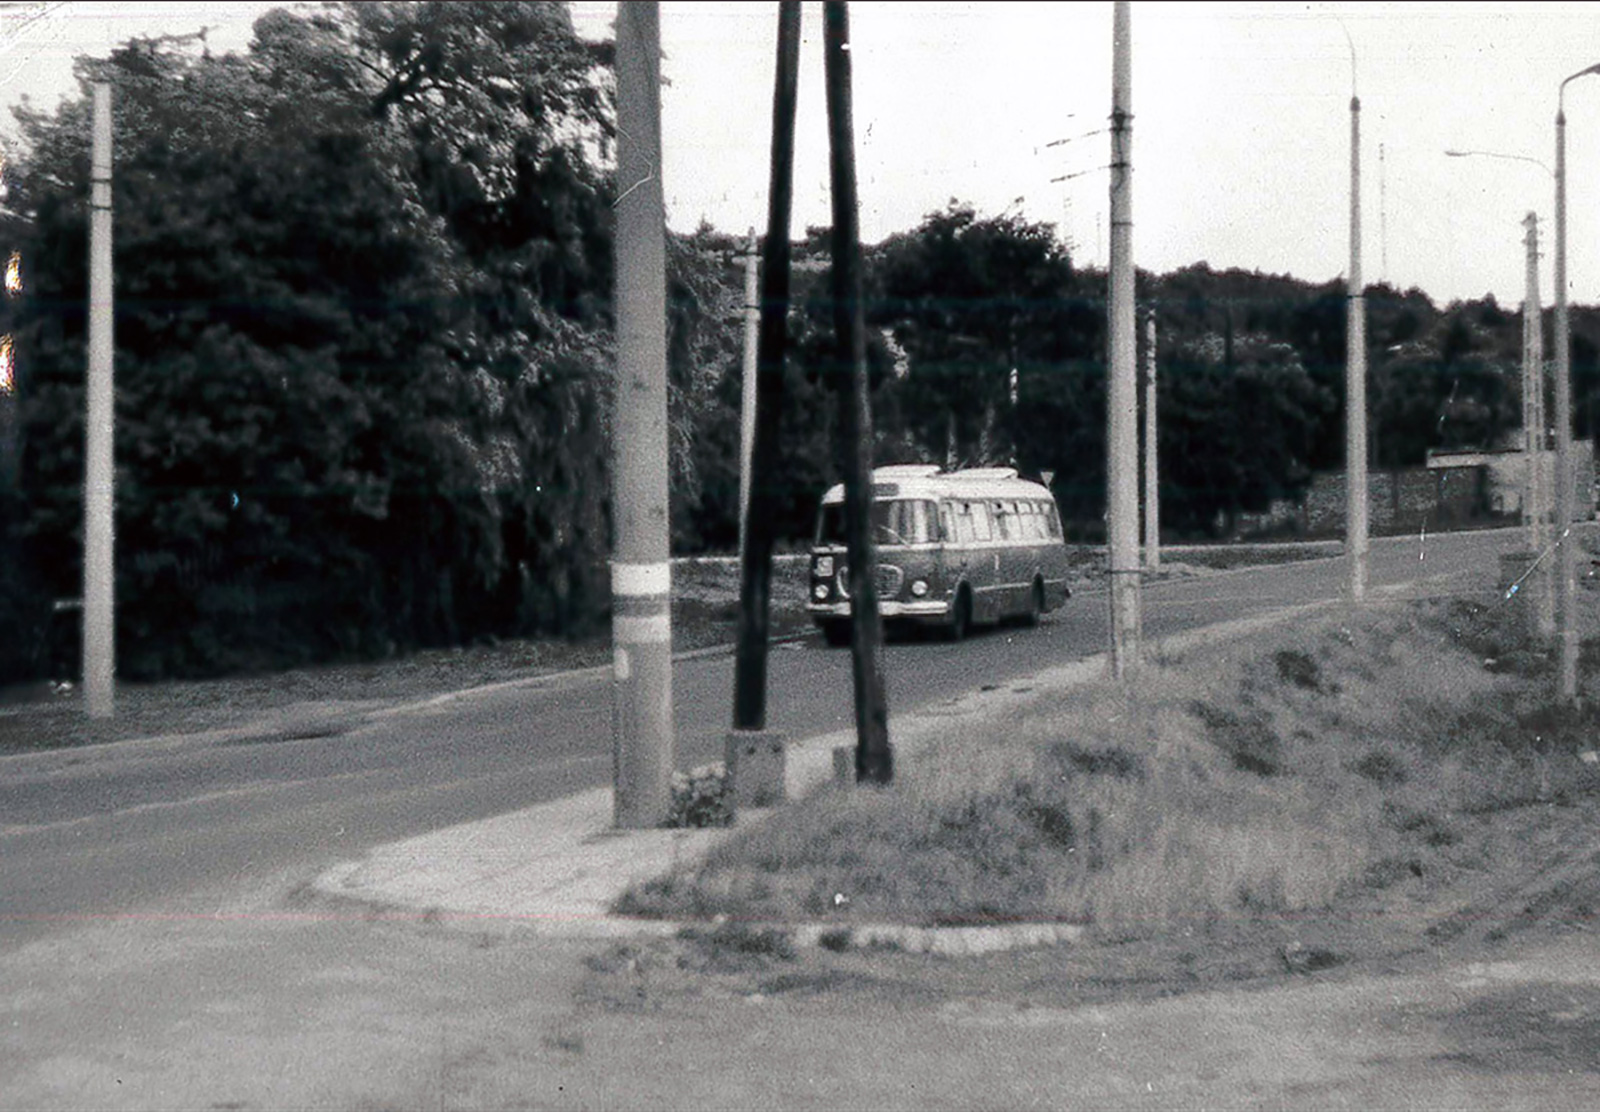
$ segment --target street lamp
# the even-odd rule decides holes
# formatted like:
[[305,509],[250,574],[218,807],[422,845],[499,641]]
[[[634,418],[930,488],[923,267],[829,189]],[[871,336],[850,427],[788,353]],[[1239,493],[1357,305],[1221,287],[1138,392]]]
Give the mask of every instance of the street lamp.
[[[1549,585],[1551,580],[1543,559],[1546,548],[1546,528],[1549,515],[1548,498],[1542,474],[1547,424],[1544,411],[1546,380],[1543,357],[1542,314],[1538,282],[1537,215],[1530,211],[1525,219],[1526,235],[1525,295],[1523,305],[1523,413],[1525,473],[1524,482],[1524,514],[1528,529],[1528,544],[1537,578],[1536,599],[1538,628],[1542,636],[1549,637],[1555,633],[1555,613]],[[1457,158],[1474,156],[1532,163],[1553,178],[1553,172],[1540,160],[1523,155],[1481,150],[1446,150],[1444,155]]]
[[1560,632],[1560,677],[1562,698],[1571,701],[1577,698],[1577,634],[1574,618],[1573,549],[1568,542],[1572,528],[1574,497],[1571,452],[1570,338],[1567,298],[1566,249],[1566,193],[1564,93],[1567,84],[1580,77],[1600,73],[1600,62],[1565,77],[1559,88],[1556,124],[1555,201],[1556,240],[1554,266],[1556,307],[1555,410],[1557,467],[1556,496],[1558,535],[1557,602]]
[[1349,47],[1352,82],[1350,103],[1350,159],[1349,272],[1347,282],[1346,351],[1346,551],[1349,556],[1350,600],[1358,604],[1364,601],[1368,576],[1368,501],[1366,368],[1366,307],[1361,268],[1360,181],[1360,102],[1357,93],[1356,53],[1349,31],[1340,21]]

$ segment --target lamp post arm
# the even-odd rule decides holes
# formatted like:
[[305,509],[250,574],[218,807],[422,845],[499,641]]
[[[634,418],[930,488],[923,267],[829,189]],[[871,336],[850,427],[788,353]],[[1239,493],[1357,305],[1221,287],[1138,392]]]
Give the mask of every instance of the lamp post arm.
[[1571,456],[1570,335],[1567,282],[1567,207],[1564,93],[1566,85],[1582,76],[1600,73],[1599,62],[1568,76],[1560,85],[1556,120],[1555,227],[1556,240],[1554,261],[1556,350],[1555,354],[1554,415],[1557,462],[1555,535],[1557,539],[1556,599],[1560,645],[1559,688],[1562,699],[1571,703],[1577,699],[1577,672],[1578,640],[1574,615],[1573,544],[1568,536],[1572,527],[1575,496]]
[[1556,121],[1558,128],[1565,125],[1564,105],[1564,93],[1567,85],[1578,78],[1588,75],[1600,73],[1600,63],[1596,63],[1572,74],[1565,78],[1561,83],[1558,90],[1558,111]]
[[1553,177],[1554,173],[1549,166],[1538,159],[1530,156],[1476,149],[1461,150],[1457,149],[1448,149],[1443,152],[1447,157],[1459,158],[1475,156],[1506,160],[1513,160],[1530,163],[1539,167]]

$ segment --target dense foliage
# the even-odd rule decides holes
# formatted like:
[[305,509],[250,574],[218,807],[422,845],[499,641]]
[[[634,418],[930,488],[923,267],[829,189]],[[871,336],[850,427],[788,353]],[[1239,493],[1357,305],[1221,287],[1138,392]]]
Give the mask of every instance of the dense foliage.
[[[208,671],[456,641],[483,632],[572,631],[603,604],[605,421],[609,360],[609,189],[602,156],[610,127],[606,49],[579,41],[562,4],[344,4],[310,16],[275,10],[260,20],[248,55],[214,57],[133,41],[105,61],[80,61],[80,76],[113,84],[116,128],[119,665],[126,675]],[[15,322],[22,385],[21,538],[42,599],[77,594],[86,273],[87,98],[76,98],[51,115],[19,111],[24,143],[11,204],[29,217],[22,247],[32,277]]]
[[[212,673],[503,636],[580,634],[606,615],[611,359],[611,44],[579,40],[563,3],[341,3],[264,15],[246,54],[215,56],[177,42],[131,41],[107,59],[79,61],[86,92],[49,113],[21,108],[0,232],[26,259],[26,290],[2,305],[17,357],[16,412],[0,404],[0,504],[9,555],[0,568],[0,622],[15,633],[0,652],[0,681],[45,671],[52,637],[71,674],[70,620],[51,617],[49,602],[79,594],[90,80],[110,81],[115,101],[119,670],[130,677]],[[1050,226],[954,204],[865,252],[876,460],[1013,465],[1048,472],[1076,537],[1095,535],[1105,500],[1105,275],[1076,268]],[[1188,535],[1226,529],[1236,515],[1302,496],[1313,472],[1342,465],[1345,301],[1342,285],[1198,266],[1140,280],[1140,300],[1157,308],[1164,522]],[[1437,308],[1421,293],[1374,286],[1368,298],[1374,464],[1415,466],[1430,448],[1495,444],[1519,425],[1520,317],[1486,300]],[[736,542],[743,242],[708,226],[668,241],[672,537],[677,552],[730,551]],[[781,544],[806,536],[820,491],[840,473],[827,229],[812,229],[797,243],[782,438]],[[1576,431],[1591,432],[1600,400],[1600,318],[1575,312],[1574,370]]]

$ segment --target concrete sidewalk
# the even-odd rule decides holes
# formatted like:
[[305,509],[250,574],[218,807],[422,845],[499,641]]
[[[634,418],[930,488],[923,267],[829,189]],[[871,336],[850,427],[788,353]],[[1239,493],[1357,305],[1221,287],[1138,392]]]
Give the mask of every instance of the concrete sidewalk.
[[[449,828],[380,847],[359,860],[342,863],[322,874],[312,886],[321,896],[357,901],[378,911],[483,929],[497,925],[570,936],[671,934],[682,924],[615,916],[609,909],[631,885],[694,867],[707,851],[735,829],[613,830],[611,788],[601,788],[497,817]],[[962,721],[1015,711],[1029,703],[1058,698],[1105,675],[1105,655],[1043,670],[991,690],[976,691],[891,719],[892,741],[899,761],[963,728]],[[785,749],[787,798],[797,800],[833,778],[834,750],[855,746],[854,729],[791,741]],[[954,928],[897,939],[908,948],[963,952],[1055,940],[1036,937],[1040,928]],[[1271,628],[1333,605],[1319,603],[1185,633],[1151,646],[1176,654]],[[739,826],[762,821],[771,810],[741,811]],[[856,934],[863,942],[873,937],[870,929]]]

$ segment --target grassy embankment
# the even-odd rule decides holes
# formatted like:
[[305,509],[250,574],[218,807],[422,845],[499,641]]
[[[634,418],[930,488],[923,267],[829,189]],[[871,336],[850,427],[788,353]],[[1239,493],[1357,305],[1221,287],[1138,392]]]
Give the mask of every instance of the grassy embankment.
[[[726,841],[699,868],[640,887],[622,901],[629,913],[749,921],[903,922],[937,924],[1048,920],[1088,923],[1103,938],[1132,938],[1260,916],[1306,912],[1391,886],[1422,885],[1471,863],[1455,859],[1478,851],[1460,833],[1475,815],[1533,802],[1560,802],[1600,788],[1595,717],[1551,711],[1552,661],[1521,638],[1508,610],[1456,600],[1375,606],[1163,661],[1135,686],[1093,685],[986,723],[963,723],[962,736],[903,761],[890,789],[828,788]],[[1598,694],[1593,641],[1586,643],[1582,669],[1590,707]]]

